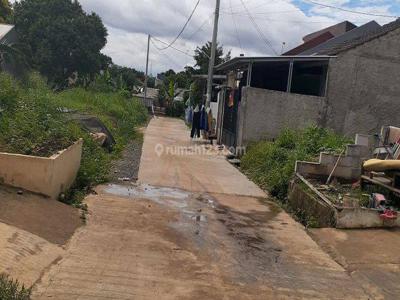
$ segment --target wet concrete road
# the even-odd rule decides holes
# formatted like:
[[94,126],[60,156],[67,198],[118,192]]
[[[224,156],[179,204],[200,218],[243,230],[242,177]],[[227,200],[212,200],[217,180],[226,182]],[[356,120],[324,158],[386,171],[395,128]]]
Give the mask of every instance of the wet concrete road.
[[[74,235],[66,250],[67,254],[44,275],[34,291],[34,299],[269,299],[369,299],[364,291],[348,274],[344,269],[319,248],[300,225],[267,199],[267,195],[227,162],[215,149],[207,149],[206,153],[193,153],[186,126],[179,120],[161,118],[152,120],[146,132],[138,184],[99,186],[97,195],[90,195],[86,200],[89,207],[88,224]],[[185,151],[181,152],[167,151],[171,146],[181,146]]]

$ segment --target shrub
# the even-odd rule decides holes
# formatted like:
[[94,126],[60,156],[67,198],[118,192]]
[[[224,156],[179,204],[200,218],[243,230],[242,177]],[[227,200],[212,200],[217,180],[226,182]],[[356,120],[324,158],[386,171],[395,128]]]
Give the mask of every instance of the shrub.
[[3,274],[0,274],[0,299],[5,300],[28,300],[30,299],[31,289],[26,289],[23,285],[21,286],[19,282],[11,279],[7,275]]
[[[117,156],[129,140],[136,137],[135,127],[141,124],[147,120],[147,110],[137,101],[132,98],[128,99],[126,93],[109,92],[103,93],[77,88],[69,90],[56,94],[48,88],[45,82],[40,76],[33,74],[22,84],[17,82],[7,75],[0,73],[0,151],[4,151],[22,154],[40,156],[49,156],[69,146],[79,138],[83,138],[84,142],[81,166],[75,183],[72,189],[62,200],[71,204],[79,204],[84,194],[93,186],[107,181],[111,160]],[[65,109],[74,110],[95,115],[105,123],[115,138],[117,145],[112,153],[108,153],[90,138],[92,137],[76,123],[68,120],[63,112]]]
[[175,117],[179,118],[184,116],[185,112],[185,104],[182,102],[174,102],[168,106],[166,110],[166,114],[171,117]]
[[321,151],[331,151],[338,152],[342,151],[343,147],[351,141],[346,138],[338,135],[329,130],[315,126],[310,126],[303,130],[299,131],[284,129],[274,142],[268,141],[263,141],[250,145],[247,152],[243,157],[241,163],[241,167],[245,174],[264,189],[269,191],[271,195],[281,200],[285,200],[287,196],[289,182],[294,173],[295,163],[298,160],[313,160],[318,156]]
[[36,75],[32,75],[28,80],[24,86],[20,86],[8,76],[4,74],[0,74],[0,105],[3,110],[1,114],[0,125],[0,147],[2,151],[12,152],[29,155],[48,156],[71,145],[75,140],[73,125],[67,122],[52,99],[52,93],[47,87],[45,83]]

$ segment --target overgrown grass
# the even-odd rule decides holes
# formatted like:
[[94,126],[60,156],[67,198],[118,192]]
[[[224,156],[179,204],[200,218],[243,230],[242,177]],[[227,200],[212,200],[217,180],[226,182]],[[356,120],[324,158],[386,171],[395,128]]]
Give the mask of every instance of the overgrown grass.
[[6,275],[4,274],[0,274],[0,299],[3,300],[29,300],[30,298],[31,293],[31,289],[26,289],[23,285],[21,286],[18,281],[15,281],[11,279]]
[[286,200],[289,182],[294,173],[295,163],[298,160],[312,160],[316,159],[321,151],[328,151],[341,152],[345,145],[351,142],[349,139],[338,135],[329,130],[315,126],[309,126],[308,128],[298,131],[287,129],[283,130],[282,132],[274,142],[266,141],[259,142],[249,146],[248,150],[241,160],[241,168],[246,175],[264,189],[269,191],[271,195],[283,201]]
[[140,104],[137,100],[130,98],[126,98],[125,93],[111,92],[102,93],[80,88],[75,88],[59,93],[55,99],[58,106],[97,116],[98,118],[102,120],[111,131],[117,142],[116,151],[120,151],[130,139],[134,138],[136,133],[134,127],[147,121],[147,112],[144,106]]
[[[125,94],[108,92],[104,93],[77,88],[58,93],[53,93],[39,75],[33,75],[22,83],[17,82],[7,75],[0,73],[0,151],[47,157],[69,146],[80,137],[84,139],[82,162],[75,184],[68,194],[61,200],[73,204],[79,204],[84,195],[93,186],[107,181],[111,160],[117,157],[128,141],[136,137],[135,127],[145,122],[147,118],[147,111],[139,102],[133,99],[127,99]],[[87,113],[96,116],[104,122],[113,135],[117,143],[112,152],[110,153],[101,148],[79,124],[68,120],[65,114],[65,108],[83,113]]]

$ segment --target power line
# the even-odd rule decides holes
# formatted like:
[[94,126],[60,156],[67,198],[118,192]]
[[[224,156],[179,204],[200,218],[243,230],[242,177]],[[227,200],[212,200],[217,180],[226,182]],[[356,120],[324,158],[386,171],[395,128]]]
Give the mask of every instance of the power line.
[[310,0],[301,0],[301,1],[314,4],[320,6],[330,8],[347,12],[355,14],[359,14],[364,15],[379,17],[392,18],[398,18],[398,16],[388,15],[372,13],[357,11],[340,7],[329,5],[317,2]]
[[[263,17],[254,17],[254,19],[259,20],[261,20],[271,22],[287,23],[304,24],[337,24],[337,21],[334,20],[330,21],[302,21],[292,20],[278,19],[274,19]],[[357,22],[352,22],[355,24],[362,24],[365,22],[359,21]],[[245,17],[247,18],[249,16],[245,15],[237,15],[237,17]]]
[[236,35],[237,40],[241,49],[242,53],[244,52],[243,49],[239,34],[236,22],[233,14],[232,1],[233,0],[229,0],[230,8],[232,15],[231,15],[233,23],[234,23],[234,27]]
[[[173,49],[187,56],[192,57],[193,57],[193,56],[183,50],[177,48],[173,46],[169,46],[169,48]],[[153,36],[152,35],[152,39],[153,39],[162,44],[167,45],[168,45],[168,43],[161,40]],[[158,47],[155,43],[154,45],[157,49],[161,51],[165,50],[164,48]]]
[[273,51],[275,55],[279,55],[278,54],[273,47],[272,44],[264,34],[258,25],[254,18],[250,13],[250,12],[245,4],[243,0],[240,0],[247,13],[247,14],[251,21],[253,25],[257,31],[262,41]]
[[[171,62],[176,66],[180,68],[181,67],[177,62],[164,52],[160,51],[156,44],[155,43],[151,38],[150,40],[152,44],[156,49],[159,54],[163,55]],[[160,62],[166,67],[167,67],[164,63]]]
[[[279,11],[261,12],[256,12],[252,14],[254,15],[262,15],[279,14],[287,13],[302,12],[300,9],[295,9],[297,10],[291,10]],[[242,15],[247,13],[245,12],[222,12],[222,14],[229,15]]]
[[208,23],[214,14],[212,14],[199,26],[200,27],[196,29],[187,39],[189,40],[195,36],[199,31],[203,31],[203,27]]
[[193,16],[200,2],[200,0],[198,0],[195,6],[186,22],[181,30],[174,40],[169,44],[165,47],[159,50],[163,51],[171,47],[179,38],[183,33]]

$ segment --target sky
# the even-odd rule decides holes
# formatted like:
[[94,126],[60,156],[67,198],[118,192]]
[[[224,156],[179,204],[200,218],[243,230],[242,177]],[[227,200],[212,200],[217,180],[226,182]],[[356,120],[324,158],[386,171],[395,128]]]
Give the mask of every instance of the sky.
[[[314,4],[306,0],[221,0],[221,11],[219,25],[218,40],[226,51],[231,50],[233,58],[242,53],[248,56],[280,54],[283,50],[288,50],[300,44],[304,35],[346,20],[358,25],[374,20],[383,25],[396,19],[394,18],[369,16],[347,12]],[[173,40],[182,28],[198,0],[79,0],[86,12],[96,12],[102,19],[108,30],[108,42],[103,52],[111,57],[116,64],[141,70],[145,69],[147,38],[149,34],[167,43]],[[150,71],[153,75],[169,69],[182,70],[187,65],[194,65],[193,56],[195,48],[210,40],[212,36],[212,23],[215,7],[215,0],[201,0],[199,5],[186,29],[181,37],[174,45],[180,52],[172,48],[162,51],[156,49],[165,46],[153,38],[150,50]],[[400,16],[400,0],[312,0],[316,2],[356,11],[383,15]],[[249,13],[262,32],[265,38],[261,38],[250,18]]]

